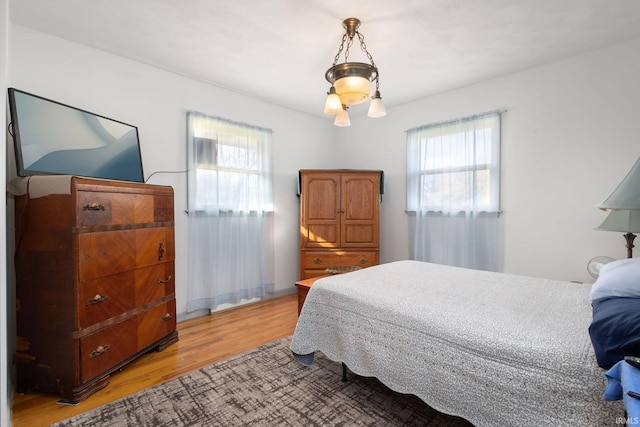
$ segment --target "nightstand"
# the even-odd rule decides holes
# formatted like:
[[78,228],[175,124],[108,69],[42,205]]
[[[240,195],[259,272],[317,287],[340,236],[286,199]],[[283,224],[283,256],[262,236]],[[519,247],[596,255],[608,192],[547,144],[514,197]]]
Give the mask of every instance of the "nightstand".
[[328,276],[319,276],[301,280],[295,283],[295,285],[298,289],[298,316],[300,313],[303,305],[305,301],[307,295],[310,289],[316,280],[320,279]]

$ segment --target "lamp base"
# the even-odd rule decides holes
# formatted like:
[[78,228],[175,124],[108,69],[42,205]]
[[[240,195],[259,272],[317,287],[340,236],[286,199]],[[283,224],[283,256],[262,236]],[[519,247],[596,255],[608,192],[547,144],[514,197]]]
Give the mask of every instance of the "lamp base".
[[622,236],[624,237],[626,241],[627,255],[628,258],[632,258],[632,252],[634,247],[633,243],[636,236],[635,234],[631,233],[627,233]]

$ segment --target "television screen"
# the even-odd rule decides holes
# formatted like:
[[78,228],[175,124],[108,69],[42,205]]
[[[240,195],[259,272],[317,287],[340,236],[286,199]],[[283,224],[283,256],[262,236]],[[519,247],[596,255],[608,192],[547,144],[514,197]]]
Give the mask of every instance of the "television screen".
[[9,88],[9,104],[11,119],[9,130],[14,140],[16,162],[19,176],[25,176],[45,174],[61,174],[139,182],[144,180],[137,127],[130,125],[16,89]]

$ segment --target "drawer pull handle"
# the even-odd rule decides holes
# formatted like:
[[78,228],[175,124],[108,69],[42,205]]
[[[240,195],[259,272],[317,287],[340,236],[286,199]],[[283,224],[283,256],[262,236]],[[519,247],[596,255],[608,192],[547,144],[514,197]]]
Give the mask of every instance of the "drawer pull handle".
[[94,297],[88,300],[87,299],[86,305],[88,306],[100,303],[104,301],[107,298],[106,295],[104,295],[96,294]]
[[173,318],[173,314],[172,313],[168,313],[164,315],[161,320],[163,321],[161,322],[166,322],[172,319]]
[[158,256],[158,260],[160,260],[164,259],[165,254],[166,250],[163,242],[160,242],[159,245]]
[[103,354],[110,349],[110,345],[107,344],[107,345],[97,347],[95,350],[90,353],[89,357],[92,358],[97,357]]
[[314,258],[316,259],[313,259],[313,263],[318,264],[322,263],[322,259],[318,258]]
[[102,205],[94,202],[95,203],[88,204],[83,207],[83,211],[104,211],[105,209],[106,208]]
[[365,264],[369,261],[365,258],[362,258],[359,260],[360,264]]
[[172,277],[170,274],[165,280],[159,278],[158,277],[157,282],[162,284],[167,283],[171,281]]

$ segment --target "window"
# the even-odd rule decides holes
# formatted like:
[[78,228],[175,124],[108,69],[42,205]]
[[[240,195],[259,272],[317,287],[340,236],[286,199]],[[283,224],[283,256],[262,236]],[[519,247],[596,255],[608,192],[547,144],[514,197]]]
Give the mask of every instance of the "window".
[[417,212],[442,212],[451,213],[477,211],[495,212],[499,211],[500,133],[500,115],[496,114],[477,116],[445,123],[426,126],[408,131],[407,136],[408,191],[407,198],[407,210]]
[[189,240],[187,310],[214,309],[220,304],[233,303],[262,296],[274,290],[272,171],[271,166],[271,130],[264,129],[198,113],[188,113],[188,176]]
[[407,131],[407,210],[410,214],[411,258],[419,260],[463,267],[497,271],[500,158],[500,113],[490,113],[414,129]]
[[223,119],[203,116],[198,113],[191,113],[189,118],[193,135],[189,169],[192,173],[190,184],[190,210],[247,212],[252,211],[272,211],[270,136],[271,132],[267,130],[230,122]]

